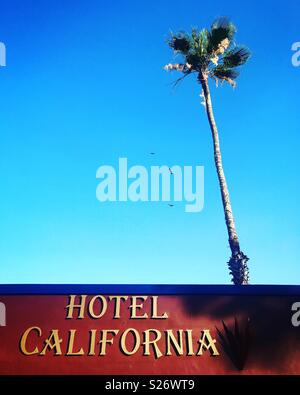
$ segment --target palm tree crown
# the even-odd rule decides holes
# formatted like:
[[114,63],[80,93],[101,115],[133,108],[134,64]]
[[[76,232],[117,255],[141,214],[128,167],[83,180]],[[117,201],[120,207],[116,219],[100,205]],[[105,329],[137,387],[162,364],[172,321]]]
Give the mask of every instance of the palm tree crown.
[[175,70],[183,72],[185,77],[193,73],[197,73],[200,79],[204,76],[208,76],[214,79],[216,83],[225,81],[234,86],[236,85],[235,80],[239,74],[237,67],[246,63],[250,56],[250,52],[246,47],[236,45],[234,38],[236,31],[236,26],[225,17],[220,17],[212,25],[210,30],[206,29],[199,30],[194,27],[190,35],[184,32],[172,35],[168,42],[169,46],[177,53],[183,56],[184,63],[178,64],[169,64],[165,66],[165,70]]

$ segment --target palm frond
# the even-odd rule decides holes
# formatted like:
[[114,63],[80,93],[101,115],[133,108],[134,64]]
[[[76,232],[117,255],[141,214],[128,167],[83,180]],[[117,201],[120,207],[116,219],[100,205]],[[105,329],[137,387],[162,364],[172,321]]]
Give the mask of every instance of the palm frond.
[[226,52],[223,56],[223,63],[225,67],[230,68],[236,67],[245,64],[248,60],[250,58],[251,54],[248,48],[244,47],[237,47],[233,49]]
[[232,68],[227,68],[223,66],[225,65],[221,65],[216,67],[210,71],[210,76],[217,81],[219,80],[228,82],[232,87],[236,87],[236,84],[235,79],[239,76],[239,72],[236,69]]
[[184,55],[187,54],[190,49],[191,45],[189,36],[183,32],[181,32],[175,35],[172,35],[168,42],[169,46],[176,52],[178,52],[184,54]]
[[227,39],[230,42],[233,38],[236,31],[236,27],[235,26],[228,18],[224,17],[219,17],[221,18],[216,19],[212,25],[211,27],[210,38],[210,48],[211,52],[217,50],[218,46],[222,41]]
[[229,78],[234,80],[235,79],[239,76],[239,72],[233,68],[227,68],[222,65],[223,66],[218,66],[215,68],[211,70],[210,75],[215,77],[221,79]]
[[192,53],[188,55],[187,54],[186,60],[188,64],[190,64],[193,70],[197,70],[200,71],[202,62],[202,57],[196,54]]
[[199,55],[197,56],[202,56],[207,54],[207,50],[209,43],[209,32],[207,29],[203,29],[200,31],[193,27],[191,37],[190,43],[191,41],[191,49],[193,53]]
[[194,72],[191,65],[187,63],[183,64],[182,63],[178,63],[174,64],[170,63],[164,66],[164,70],[169,71],[177,71],[181,72],[186,76]]

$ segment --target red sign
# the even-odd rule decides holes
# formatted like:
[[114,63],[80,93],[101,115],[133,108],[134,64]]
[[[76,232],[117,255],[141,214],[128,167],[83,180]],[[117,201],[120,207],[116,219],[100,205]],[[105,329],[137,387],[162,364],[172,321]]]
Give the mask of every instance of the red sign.
[[113,375],[130,374],[181,374],[300,374],[300,308],[300,304],[295,296],[288,295],[198,294],[187,295],[123,294],[93,294],[74,293],[66,295],[0,295],[0,372],[7,375],[16,374],[65,374],[69,375],[102,374]]

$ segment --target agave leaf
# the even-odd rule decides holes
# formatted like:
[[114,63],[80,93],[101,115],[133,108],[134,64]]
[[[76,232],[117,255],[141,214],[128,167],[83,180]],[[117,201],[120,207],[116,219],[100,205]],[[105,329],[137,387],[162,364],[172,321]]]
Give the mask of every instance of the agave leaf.
[[216,330],[220,339],[220,343],[221,343],[223,349],[228,356],[231,354],[231,351],[229,346],[225,337],[220,330],[216,327]]
[[236,316],[234,322],[235,332],[235,336],[239,341],[240,337],[240,332],[238,322],[236,318]]

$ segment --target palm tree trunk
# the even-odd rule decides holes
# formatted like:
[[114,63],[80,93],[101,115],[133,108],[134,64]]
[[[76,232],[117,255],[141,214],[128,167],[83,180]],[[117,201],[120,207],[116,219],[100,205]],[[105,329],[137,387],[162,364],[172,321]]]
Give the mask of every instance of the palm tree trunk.
[[203,91],[205,100],[207,114],[212,134],[214,149],[214,158],[220,187],[225,218],[228,234],[230,247],[232,255],[228,263],[230,272],[232,276],[232,281],[237,285],[241,285],[248,284],[249,277],[247,264],[248,258],[240,249],[239,241],[235,225],[228,188],[223,168],[218,131],[214,116],[207,75],[203,75],[199,76]]

